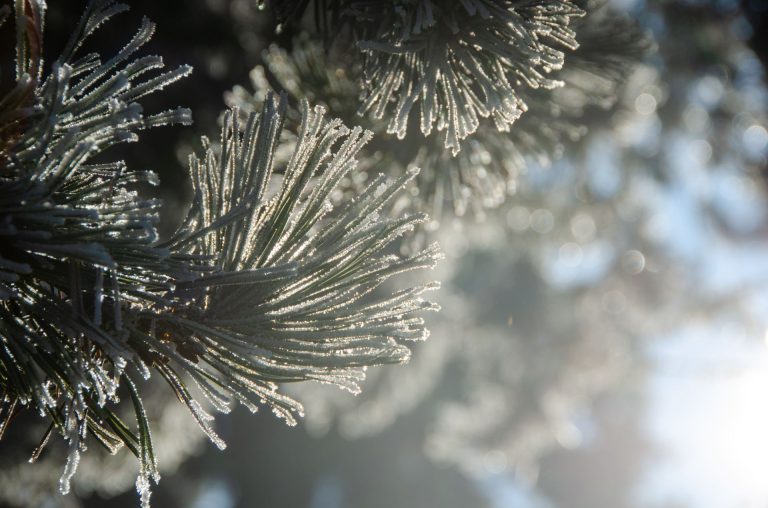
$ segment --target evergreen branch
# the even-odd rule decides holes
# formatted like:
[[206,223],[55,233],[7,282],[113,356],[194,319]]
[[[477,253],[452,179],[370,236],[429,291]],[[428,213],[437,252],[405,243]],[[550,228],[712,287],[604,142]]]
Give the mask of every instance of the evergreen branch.
[[[350,131],[337,121],[325,121],[322,109],[303,106],[302,123],[292,157],[281,176],[273,176],[273,156],[279,142],[285,107],[268,97],[261,115],[251,114],[241,129],[237,111],[226,114],[220,150],[209,148],[203,156],[189,159],[195,191],[194,214],[169,244],[170,248],[211,259],[221,271],[206,277],[185,288],[199,287],[205,303],[200,316],[158,315],[156,320],[191,332],[212,354],[200,357],[213,369],[225,366],[238,374],[228,381],[252,383],[280,415],[293,422],[293,416],[281,410],[283,400],[272,383],[320,378],[357,390],[348,380],[359,376],[352,371],[362,366],[405,361],[409,353],[397,340],[424,336],[423,322],[409,319],[414,313],[433,307],[414,294],[392,314],[369,314],[364,311],[382,300],[371,291],[397,272],[432,266],[439,253],[433,250],[408,258],[384,254],[400,234],[423,219],[417,216],[396,221],[377,219],[377,213],[406,180],[382,186],[343,206],[331,204],[329,196],[354,165],[354,156],[370,136],[357,128]],[[273,195],[266,194],[273,177],[282,181]],[[207,232],[189,241],[195,230]]]
[[586,135],[595,120],[590,116],[605,117],[598,112],[610,109],[619,97],[620,89],[636,66],[649,52],[651,42],[634,21],[615,12],[603,2],[585,2],[586,15],[573,24],[580,46],[566,53],[566,65],[552,76],[563,82],[563,86],[554,90],[539,89],[526,92],[524,96],[529,110],[509,133],[503,133],[482,125],[473,138],[466,141],[460,154],[454,157],[444,153],[436,145],[422,147],[411,164],[423,168],[416,183],[420,191],[414,199],[416,208],[427,212],[437,220],[444,214],[446,204],[454,214],[460,216],[469,211],[481,217],[485,209],[497,207],[510,195],[516,193],[531,162],[546,166],[561,156],[567,148]]
[[[460,141],[476,131],[481,117],[491,117],[497,130],[506,131],[527,109],[522,93],[525,89],[554,88],[563,85],[559,81],[547,78],[547,74],[563,67],[564,50],[577,48],[575,33],[567,26],[572,18],[582,16],[583,12],[567,0],[512,2],[500,0],[481,0],[438,5],[429,0],[411,0],[393,8],[387,20],[379,25],[374,33],[358,44],[365,54],[363,86],[366,94],[359,112],[367,112],[379,120],[387,111],[392,115],[387,130],[402,139],[405,135],[411,110],[420,103],[420,130],[426,137],[435,129],[445,131],[444,144],[454,155],[460,151]],[[373,20],[383,7],[358,9],[359,15]]]
[[[392,174],[404,173],[407,167],[423,168],[413,182],[413,191],[408,194],[411,208],[428,212],[435,222],[446,214],[483,216],[486,209],[497,207],[516,191],[530,161],[545,165],[558,158],[567,146],[585,135],[594,113],[611,107],[617,99],[620,88],[636,64],[648,53],[650,42],[634,21],[616,13],[600,0],[579,3],[587,14],[570,24],[580,43],[578,49],[565,51],[566,66],[550,75],[563,83],[562,87],[551,90],[542,88],[520,92],[530,112],[517,121],[516,128],[504,133],[487,124],[480,125],[473,136],[463,141],[461,153],[453,154],[444,150],[442,141],[433,137],[413,148],[411,143],[398,143],[383,136],[377,136],[372,152],[385,161]],[[326,49],[321,42],[303,36],[295,39],[291,53],[272,45],[263,54],[265,68],[257,67],[250,73],[255,94],[237,86],[227,97],[228,102],[248,111],[256,109],[264,92],[272,89],[271,82],[290,93],[295,101],[322,99],[333,113],[345,119],[354,119],[360,88],[356,80],[362,70],[345,64],[339,48]],[[365,125],[379,134],[387,129],[386,123],[372,120]],[[380,166],[368,163],[372,173]],[[427,19],[424,10],[421,23]],[[374,160],[370,152],[367,159]]]
[[[0,191],[0,383],[9,420],[18,407],[35,409],[53,424],[32,457],[38,457],[54,428],[68,442],[69,452],[59,488],[68,493],[89,433],[113,453],[124,444],[141,462],[137,486],[144,507],[149,504],[150,482],[158,479],[148,416],[132,375],[160,374],[212,441],[223,448],[210,417],[187,384],[191,379],[214,408],[226,412],[235,400],[254,411],[263,403],[292,424],[302,405],[278,391],[278,383],[314,380],[357,391],[365,366],[405,362],[410,352],[400,341],[427,337],[421,311],[437,309],[420,296],[434,284],[387,295],[380,285],[399,273],[433,266],[440,255],[436,246],[408,257],[391,253],[398,236],[424,219],[422,215],[384,220],[378,213],[416,172],[390,183],[379,181],[355,201],[337,204],[330,197],[356,165],[356,156],[371,135],[358,128],[349,130],[338,120],[325,120],[322,108],[303,107],[302,120],[288,165],[275,176],[286,108],[269,96],[261,114],[252,113],[241,126],[237,112],[227,113],[219,145],[204,140],[205,154],[189,159],[195,199],[183,225],[167,242],[158,241],[156,230],[161,201],[142,198],[129,187],[138,182],[157,184],[154,173],[129,171],[123,162],[95,162],[111,145],[138,140],[138,133],[148,128],[191,121],[189,111],[181,108],[147,116],[136,101],[191,73],[188,66],[163,73],[161,58],[134,56],[153,34],[154,25],[144,19],[135,38],[103,64],[98,55],[78,56],[84,38],[126,6],[107,0],[90,1],[75,35],[47,75],[29,75],[41,59],[28,34],[30,15],[44,12],[44,2],[17,2],[20,74],[15,87],[0,99],[1,156]],[[119,391],[128,392],[137,421],[136,433],[116,416]]]
[[[436,2],[432,0],[338,0],[315,2],[316,20],[323,31],[335,34],[351,32],[362,54],[362,94],[359,115],[367,114],[378,121],[389,115],[387,131],[402,139],[406,135],[412,111],[419,105],[419,129],[427,137],[434,129],[444,133],[443,146],[455,154],[461,150],[461,141],[477,131],[481,118],[491,118],[497,130],[506,132],[527,109],[524,94],[529,90],[558,88],[563,83],[547,76],[562,67],[566,51],[575,49],[578,45],[570,23],[585,13],[571,0],[469,0],[458,2]],[[308,3],[304,2],[268,3],[279,22],[300,18]]]

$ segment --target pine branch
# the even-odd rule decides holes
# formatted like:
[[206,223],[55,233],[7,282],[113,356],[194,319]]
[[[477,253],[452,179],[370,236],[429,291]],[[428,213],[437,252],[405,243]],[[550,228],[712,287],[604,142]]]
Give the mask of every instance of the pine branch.
[[[97,54],[78,55],[85,38],[126,6],[109,0],[92,0],[71,40],[46,76],[36,70],[42,66],[42,1],[16,0],[18,84],[0,101],[1,156],[0,189],[0,386],[3,392],[2,415],[7,424],[18,407],[36,409],[69,444],[69,456],[61,480],[61,492],[67,492],[89,434],[114,453],[124,445],[140,459],[137,486],[144,506],[149,505],[150,483],[159,479],[148,417],[144,409],[138,378],[157,373],[188,408],[199,425],[220,448],[224,448],[198,398],[198,391],[220,412],[239,401],[254,411],[263,403],[292,424],[302,405],[278,391],[278,383],[309,380],[332,383],[355,392],[366,366],[404,362],[410,353],[401,341],[427,337],[420,312],[437,308],[420,297],[433,284],[388,294],[380,285],[399,273],[433,266],[439,255],[436,245],[407,258],[392,252],[395,240],[425,217],[380,218],[379,212],[415,173],[390,183],[380,178],[354,201],[336,204],[329,197],[356,164],[355,156],[371,135],[324,119],[322,110],[305,107],[292,156],[280,176],[273,176],[286,108],[268,96],[262,114],[252,113],[241,126],[237,112],[228,113],[218,146],[204,139],[204,155],[189,159],[196,198],[182,226],[168,241],[159,242],[156,231],[160,201],[140,197],[130,186],[138,182],[157,183],[154,173],[129,171],[123,162],[104,162],[104,152],[115,144],[138,141],[138,133],[155,126],[191,123],[189,110],[179,109],[147,116],[136,101],[191,73],[189,66],[165,72],[160,57],[133,55],[150,39],[155,27],[145,19],[135,37],[113,57],[103,62]],[[122,421],[114,411],[121,393],[130,396],[139,431]]]
[[[209,392],[232,391],[237,399],[253,408],[254,401],[240,394],[245,389],[270,403],[277,414],[294,424],[293,412],[301,413],[301,406],[279,394],[274,383],[312,379],[336,384],[356,392],[363,366],[406,361],[409,353],[398,341],[425,337],[423,320],[413,314],[435,307],[419,298],[426,287],[414,288],[386,297],[376,292],[381,283],[397,273],[432,266],[438,254],[435,246],[408,259],[386,252],[395,240],[423,219],[422,215],[396,219],[378,218],[378,212],[413,175],[388,184],[380,179],[352,202],[341,205],[330,201],[331,192],[355,165],[354,157],[371,135],[358,128],[349,131],[338,121],[326,121],[320,108],[303,107],[302,123],[291,160],[279,176],[273,176],[273,161],[279,142],[285,107],[268,97],[261,115],[251,114],[243,127],[236,111],[227,112],[219,151],[209,146],[203,156],[189,159],[196,199],[181,229],[167,245],[172,251],[203,259],[211,259],[217,270],[202,277],[178,282],[175,294],[203,303],[196,311],[152,316],[157,326],[200,337],[195,347],[209,352],[202,359],[221,376],[212,387],[210,372],[188,359],[188,367]],[[270,194],[273,179],[280,181],[278,189]]]
[[[373,1],[365,0],[346,0],[316,3],[321,26],[326,32],[341,33],[344,27],[353,32],[358,47],[363,53],[363,95],[359,114],[368,114],[377,121],[389,115],[387,131],[402,139],[407,131],[411,113],[418,103],[421,132],[427,137],[434,129],[444,133],[444,146],[456,154],[461,150],[460,142],[476,131],[482,118],[492,118],[496,129],[506,132],[527,109],[523,94],[527,89],[556,88],[563,84],[546,76],[562,67],[565,50],[574,50],[578,45],[569,23],[584,12],[568,0],[527,0],[523,2],[504,0],[470,0],[458,2],[435,2],[428,0]],[[285,9],[297,17],[306,8],[307,2],[289,2]],[[272,7],[276,15],[281,16],[281,8]]]
[[401,138],[405,136],[411,111],[419,102],[420,131],[427,137],[434,129],[445,132],[443,145],[455,155],[460,149],[460,142],[476,131],[482,118],[490,117],[498,130],[507,132],[527,108],[520,92],[525,89],[554,88],[563,84],[545,76],[563,66],[564,50],[577,48],[574,32],[567,27],[571,19],[584,13],[567,1],[527,2],[488,1],[458,2],[437,6],[429,0],[407,2],[393,11],[372,36],[358,44],[365,54],[364,75],[365,98],[360,110],[380,119],[388,112],[391,116],[387,131]]
[[[461,142],[462,150],[457,155],[446,151],[441,140],[431,137],[424,141],[396,143],[387,141],[386,136],[377,136],[374,150],[394,175],[408,167],[422,167],[408,195],[413,209],[426,211],[436,222],[447,214],[482,216],[487,209],[499,206],[514,192],[531,161],[547,166],[563,154],[566,148],[586,134],[594,112],[609,109],[618,98],[619,90],[635,66],[648,52],[650,43],[635,22],[615,12],[602,2],[589,1],[582,6],[587,14],[571,24],[581,45],[574,50],[565,51],[566,66],[550,75],[564,84],[561,88],[526,90],[521,94],[529,110],[509,132],[499,132],[493,125],[481,124],[473,136]],[[322,42],[303,36],[297,38],[290,53],[274,45],[263,53],[265,68],[256,67],[251,74],[254,94],[238,86],[228,96],[229,102],[247,110],[256,108],[264,91],[285,89],[295,100],[322,100],[334,114],[346,119],[354,118],[360,88],[356,81],[362,72],[361,66],[348,66],[341,46],[326,48]],[[382,135],[387,129],[387,122],[367,119],[366,126]]]
[[580,47],[567,53],[564,67],[552,75],[564,85],[554,90],[539,89],[527,91],[523,96],[529,110],[507,134],[485,125],[481,126],[472,138],[465,140],[462,151],[455,156],[444,153],[436,143],[422,147],[411,164],[422,169],[415,183],[420,192],[414,196],[414,208],[426,211],[437,221],[442,217],[447,206],[454,215],[461,216],[470,211],[476,216],[482,216],[486,209],[498,207],[512,194],[516,193],[530,164],[549,165],[584,136],[595,123],[594,117],[605,118],[600,113],[613,107],[619,96],[620,90],[632,71],[649,53],[651,42],[634,21],[614,11],[602,1],[585,3],[586,15],[572,24]]

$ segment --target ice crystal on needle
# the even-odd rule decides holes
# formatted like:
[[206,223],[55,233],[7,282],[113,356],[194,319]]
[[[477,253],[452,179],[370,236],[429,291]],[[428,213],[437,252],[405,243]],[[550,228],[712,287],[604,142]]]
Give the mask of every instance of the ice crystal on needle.
[[[113,453],[125,445],[140,461],[137,485],[143,506],[149,505],[150,487],[159,477],[140,380],[158,373],[217,447],[224,447],[197,395],[202,394],[215,409],[226,412],[237,401],[254,410],[262,403],[292,424],[302,405],[278,391],[280,382],[314,380],[356,390],[365,366],[405,361],[410,353],[401,341],[426,336],[421,311],[435,308],[420,296],[429,286],[411,288],[389,295],[378,286],[400,272],[432,266],[440,254],[435,246],[409,257],[392,254],[392,242],[424,217],[379,218],[378,212],[414,173],[393,182],[378,181],[353,201],[334,206],[328,198],[356,163],[355,156],[370,135],[324,118],[322,111],[305,105],[290,162],[273,177],[285,108],[268,96],[260,114],[253,112],[241,126],[238,114],[228,113],[219,144],[204,139],[204,154],[189,161],[196,197],[181,228],[167,241],[159,242],[156,231],[160,200],[142,198],[131,186],[138,182],[157,183],[155,174],[130,170],[123,161],[106,162],[104,151],[115,144],[137,140],[139,131],[158,126],[192,121],[185,108],[147,116],[136,101],[191,73],[189,66],[165,72],[160,56],[134,56],[152,35],[155,25],[144,19],[135,38],[105,62],[97,54],[80,54],[81,45],[101,24],[128,7],[110,0],[91,0],[73,36],[47,74],[42,71],[44,0],[15,0],[17,38],[15,84],[0,100],[0,390],[0,435],[21,408],[34,409],[51,423],[32,459],[38,457],[54,431],[66,439],[70,452],[61,480],[61,493],[67,493],[89,435]],[[137,427],[122,421],[115,410],[121,397],[131,404]],[[0,9],[0,22],[10,13]]]

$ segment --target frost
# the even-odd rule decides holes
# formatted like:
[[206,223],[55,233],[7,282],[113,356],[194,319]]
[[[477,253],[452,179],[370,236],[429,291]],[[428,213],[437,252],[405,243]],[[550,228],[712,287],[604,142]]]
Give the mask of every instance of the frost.
[[71,481],[76,471],[80,461],[80,452],[76,445],[70,445],[70,450],[65,467],[59,482],[60,487],[59,488],[61,494],[65,495],[69,493],[71,486]]
[[214,419],[210,414],[203,410],[199,403],[195,400],[191,400],[188,405],[188,406],[198,422],[201,428],[215,445],[221,450],[226,449],[227,445],[212,428],[211,423]]
[[151,489],[150,478],[142,471],[138,476],[135,483],[136,489],[140,497],[140,501],[142,508],[150,508],[150,503]]

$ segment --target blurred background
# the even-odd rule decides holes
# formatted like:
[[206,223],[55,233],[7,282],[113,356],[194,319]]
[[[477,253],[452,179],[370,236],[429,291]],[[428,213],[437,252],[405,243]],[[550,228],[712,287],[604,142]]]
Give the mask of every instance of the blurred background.
[[[768,58],[768,1],[751,0],[614,0],[610,6],[636,22],[655,47],[629,71],[609,107],[585,111],[589,132],[545,161],[530,160],[504,202],[480,216],[445,217],[431,235],[441,243],[447,257],[430,277],[444,281],[437,298],[444,311],[430,317],[432,337],[416,346],[409,365],[371,370],[362,395],[354,396],[326,386],[295,386],[294,395],[306,405],[307,417],[292,429],[265,411],[252,415],[243,409],[217,419],[218,431],[230,446],[223,453],[210,446],[185,412],[159,395],[153,406],[163,479],[153,493],[154,506],[206,508],[264,507],[349,508],[765,508],[768,504],[768,217],[765,170],[768,159],[768,92],[765,69]],[[163,55],[169,67],[188,62],[196,68],[192,77],[147,102],[147,110],[184,105],[194,110],[195,126],[159,130],[123,155],[132,167],[160,172],[167,212],[163,228],[171,229],[191,195],[183,160],[202,134],[215,134],[224,99],[236,85],[253,92],[251,69],[262,65],[273,89],[279,89],[279,70],[264,52],[273,42],[290,51],[296,32],[275,32],[275,25],[254,0],[191,0],[184,2],[131,1],[123,39],[111,27],[96,43],[119,49],[144,14],[159,25],[149,52]],[[0,472],[0,498],[5,506],[137,507],[130,460],[105,477],[102,461],[80,467],[76,489],[80,498],[52,496],[61,463],[29,466],[5,444]],[[82,11],[79,2],[50,2],[47,42],[52,55]]]

